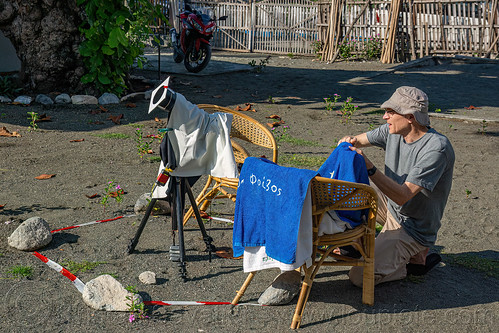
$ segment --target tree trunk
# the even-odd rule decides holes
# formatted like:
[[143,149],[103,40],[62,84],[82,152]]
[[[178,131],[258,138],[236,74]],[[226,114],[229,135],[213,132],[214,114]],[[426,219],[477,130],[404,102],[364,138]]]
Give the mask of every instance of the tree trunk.
[[12,43],[22,64],[20,78],[27,88],[33,91],[46,93],[58,91],[75,93],[83,89],[80,79],[84,72],[84,68],[78,50],[81,40],[78,27],[82,21],[83,12],[76,4],[76,0],[65,1],[61,0],[32,0],[28,1],[22,0],[0,0],[0,29]]

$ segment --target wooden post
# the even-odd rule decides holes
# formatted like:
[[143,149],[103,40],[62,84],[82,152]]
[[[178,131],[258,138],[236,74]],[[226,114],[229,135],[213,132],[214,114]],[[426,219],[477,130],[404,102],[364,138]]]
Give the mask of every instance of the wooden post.
[[340,48],[341,46],[348,37],[352,30],[354,26],[357,22],[362,16],[370,3],[370,1],[367,1],[357,17],[356,18],[352,23],[345,35],[341,41],[338,45],[335,53],[331,61],[332,62],[334,62],[339,54]]
[[416,60],[416,53],[415,46],[414,33],[415,29],[414,28],[414,23],[415,19],[413,10],[414,2],[413,0],[409,0],[408,4],[409,6],[409,30],[410,40],[411,56],[411,60]]

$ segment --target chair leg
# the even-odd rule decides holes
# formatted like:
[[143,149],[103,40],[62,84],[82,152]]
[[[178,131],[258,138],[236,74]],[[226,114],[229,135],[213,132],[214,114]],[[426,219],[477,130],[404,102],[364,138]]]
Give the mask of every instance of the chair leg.
[[371,258],[367,258],[368,262],[364,266],[363,271],[363,275],[362,298],[362,302],[367,305],[374,306],[374,287],[375,283],[374,272],[374,262]]
[[303,280],[299,298],[295,310],[292,320],[291,329],[299,329],[301,321],[305,306],[307,302],[310,292],[313,281],[310,276],[311,274],[306,269],[306,274],[304,280]]
[[251,282],[255,274],[255,272],[250,272],[247,277],[245,281],[241,287],[240,290],[237,291],[237,294],[230,304],[234,305],[237,305],[240,299],[244,294],[247,288]]

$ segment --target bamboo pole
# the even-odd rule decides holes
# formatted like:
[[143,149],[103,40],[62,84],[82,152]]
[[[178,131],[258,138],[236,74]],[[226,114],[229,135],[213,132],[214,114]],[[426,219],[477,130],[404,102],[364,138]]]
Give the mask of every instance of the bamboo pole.
[[411,56],[411,60],[416,60],[415,40],[414,39],[414,19],[415,21],[413,6],[414,8],[414,2],[413,0],[409,0],[409,27],[410,25],[409,32],[410,40]]
[[399,0],[391,0],[391,7],[389,21],[389,25],[387,31],[387,37],[386,42],[382,51],[381,60],[382,63],[393,63],[394,61],[395,45],[397,32],[399,15],[400,11],[401,1]]
[[356,18],[352,23],[340,43],[339,43],[335,53],[331,61],[332,62],[334,62],[339,54],[339,53],[341,46],[348,37],[352,30],[354,26],[357,22],[362,16],[369,5],[371,1],[367,1]]

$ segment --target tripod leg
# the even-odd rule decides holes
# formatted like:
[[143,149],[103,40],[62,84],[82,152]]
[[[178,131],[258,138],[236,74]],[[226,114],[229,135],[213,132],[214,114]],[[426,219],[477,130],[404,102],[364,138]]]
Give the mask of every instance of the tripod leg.
[[203,239],[206,245],[206,249],[209,253],[209,262],[211,262],[211,253],[216,250],[216,247],[212,244],[213,238],[208,235],[206,231],[206,229],[202,220],[199,209],[197,205],[190,186],[189,183],[186,183],[186,191],[189,197],[190,202],[194,212],[195,216],[203,237]]
[[134,251],[148,219],[158,199],[152,199],[149,204],[144,215],[137,231],[134,238],[131,240],[128,246],[127,253],[130,254]]
[[180,268],[180,276],[185,280],[187,279],[186,272],[185,253],[185,249],[183,229],[183,213],[182,215],[183,207],[181,191],[184,185],[184,181],[181,177],[180,180],[176,177],[173,178],[174,184],[174,208],[176,213],[175,216],[175,221],[171,221],[176,224],[178,234],[179,250],[179,261],[178,265]]

